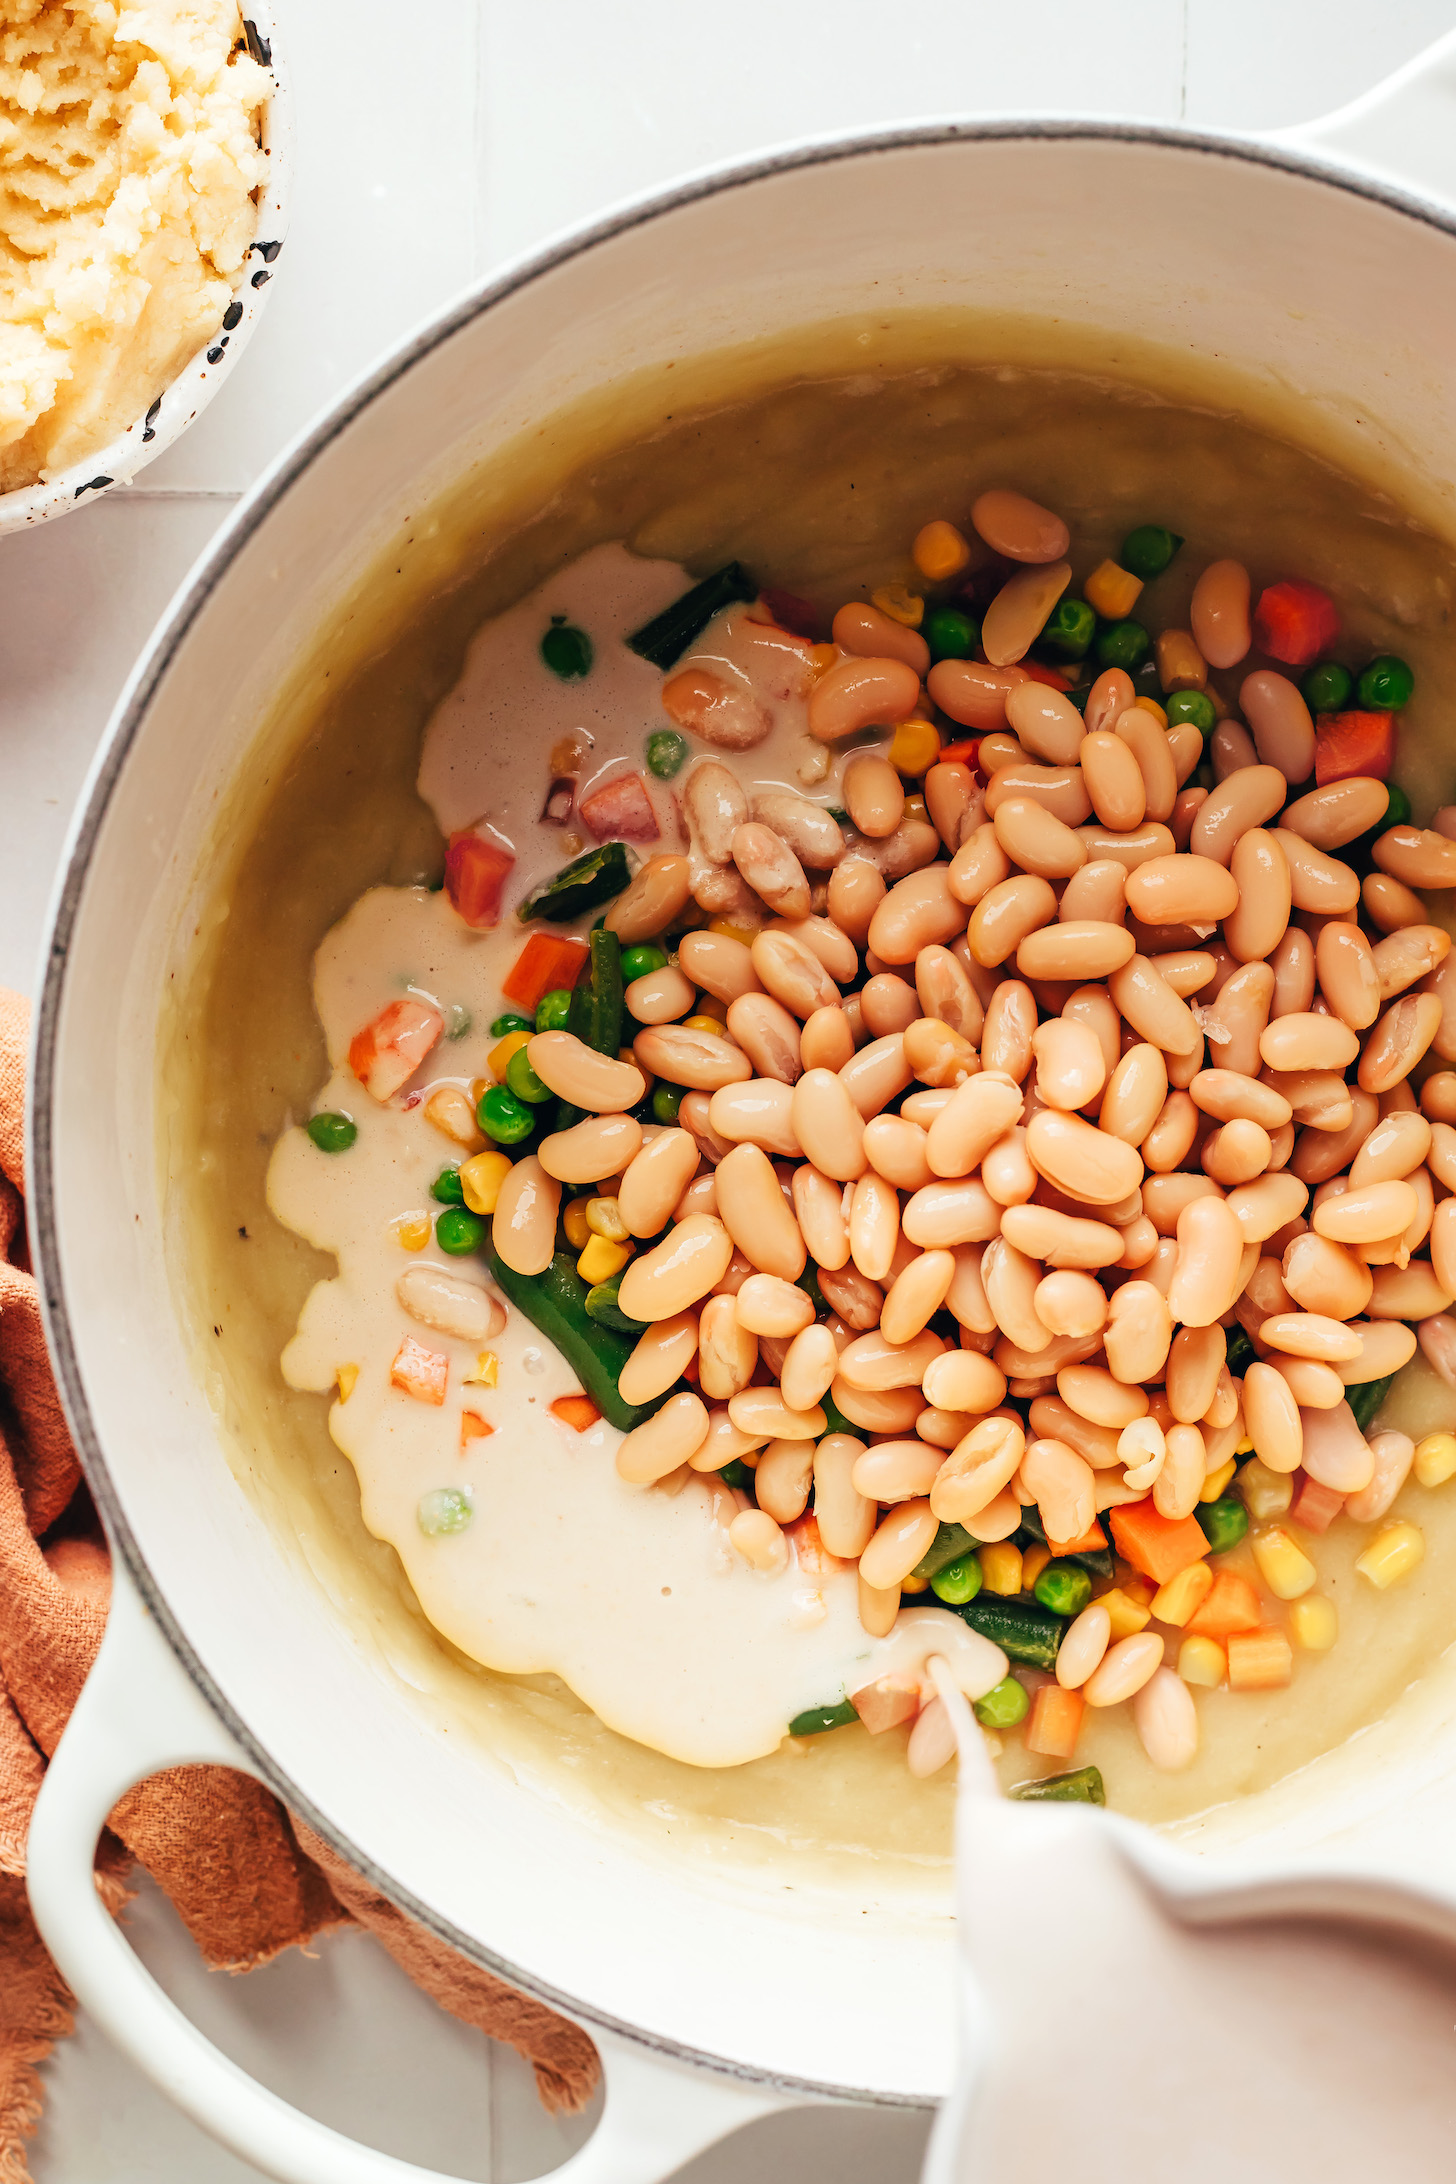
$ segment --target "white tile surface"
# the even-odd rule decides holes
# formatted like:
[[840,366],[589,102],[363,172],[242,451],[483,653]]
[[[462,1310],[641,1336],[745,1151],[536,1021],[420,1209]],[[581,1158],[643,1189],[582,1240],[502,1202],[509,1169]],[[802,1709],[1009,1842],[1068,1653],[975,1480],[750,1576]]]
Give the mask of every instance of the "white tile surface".
[[[284,10],[301,145],[296,212],[273,300],[246,362],[195,430],[128,491],[0,550],[0,980],[32,990],[44,912],[71,805],[117,693],[157,614],[233,501],[308,418],[392,342],[472,278],[563,225],[716,159],[750,155],[793,136],[961,112],[1073,110],[1252,128],[1305,120],[1354,95],[1456,22],[1456,0],[1124,0],[1115,9],[1078,0],[931,0],[895,12],[878,0],[748,0],[712,17],[671,0],[561,0],[525,7],[500,0],[430,0],[427,38],[406,35],[422,18],[379,0],[295,0]],[[170,1913],[147,1891],[134,1916],[134,1936],[166,1985],[220,2043],[282,2093],[377,2145],[491,2184],[511,2184],[556,2166],[582,2131],[544,2118],[523,2064],[433,2010],[364,1936],[344,1935],[242,1981],[207,1977]],[[38,2184],[231,2184],[252,2174],[182,2120],[85,2024],[47,2069],[52,2099],[34,2161]],[[925,2125],[915,2118],[812,2110],[759,2125],[685,2170],[693,2184],[792,2179],[797,2184],[903,2184],[917,2173]]]

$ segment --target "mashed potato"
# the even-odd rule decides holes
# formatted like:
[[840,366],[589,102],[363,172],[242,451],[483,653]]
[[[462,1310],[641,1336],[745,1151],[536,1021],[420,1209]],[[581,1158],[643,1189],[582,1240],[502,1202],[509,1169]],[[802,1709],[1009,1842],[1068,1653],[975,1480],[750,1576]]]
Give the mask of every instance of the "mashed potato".
[[107,0],[0,0],[0,490],[34,483],[85,457],[141,416],[194,352],[219,328],[256,224],[252,194],[267,174],[257,123],[271,80],[241,46],[241,22],[234,0],[148,0],[118,7]]

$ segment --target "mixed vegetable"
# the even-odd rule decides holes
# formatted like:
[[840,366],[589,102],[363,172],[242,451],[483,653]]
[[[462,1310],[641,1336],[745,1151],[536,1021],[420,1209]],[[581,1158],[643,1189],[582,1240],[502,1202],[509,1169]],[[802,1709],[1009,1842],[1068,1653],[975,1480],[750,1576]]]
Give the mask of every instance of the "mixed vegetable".
[[[832,615],[728,565],[626,640],[662,673],[667,726],[645,734],[647,775],[680,788],[688,844],[637,860],[627,841],[663,840],[647,782],[631,774],[578,799],[570,752],[553,751],[545,816],[630,820],[519,900],[530,933],[503,983],[487,1078],[425,1097],[422,1113],[462,1154],[435,1179],[434,1240],[451,1257],[476,1257],[581,1380],[557,1415],[619,1427],[618,1473],[646,1489],[716,1472],[734,1499],[728,1539],[754,1570],[856,1575],[864,1629],[888,1635],[904,1600],[924,1596],[988,1641],[1003,1672],[974,1698],[982,1728],[1060,1766],[1073,1760],[1087,1710],[1127,1704],[1153,1763],[1185,1766],[1198,1748],[1196,1689],[1276,1689],[1339,1632],[1319,1571],[1319,1539],[1338,1518],[1370,1528],[1356,1568],[1383,1589],[1420,1563],[1422,1534],[1393,1508],[1411,1472],[1429,1487],[1456,1475],[1456,1434],[1371,1431],[1392,1377],[1417,1350],[1456,1388],[1456,1071],[1456,987],[1421,893],[1456,887],[1456,812],[1417,828],[1391,772],[1414,676],[1403,659],[1343,657],[1339,610],[1319,586],[1217,560],[1198,573],[1185,628],[1149,606],[1187,542],[1160,522],[1142,523],[1075,588],[1067,525],[1013,491],[979,497],[966,531],[937,518],[915,537],[907,576]],[[689,650],[722,614],[772,654],[777,697],[800,708],[799,792],[748,793],[726,761],[770,732],[764,695]],[[912,1676],[827,1698],[788,1724],[792,1736],[910,1723],[911,1768],[931,1773],[953,1749],[943,1704]],[[396,1100],[445,1030],[443,1014],[411,999],[359,1031],[350,1065],[375,1099]],[[450,841],[445,891],[467,925],[497,923],[515,860],[486,821]],[[559,619],[540,639],[552,674],[590,675],[593,640]],[[1103,1801],[1099,1771],[1082,1766],[1024,1784],[1023,1795]],[[415,1400],[442,1401],[440,1371],[411,1336],[395,1384]],[[441,1489],[419,1511],[429,1533],[462,1529],[469,1506]],[[307,1125],[320,1151],[347,1153],[357,1125],[333,1111]]]

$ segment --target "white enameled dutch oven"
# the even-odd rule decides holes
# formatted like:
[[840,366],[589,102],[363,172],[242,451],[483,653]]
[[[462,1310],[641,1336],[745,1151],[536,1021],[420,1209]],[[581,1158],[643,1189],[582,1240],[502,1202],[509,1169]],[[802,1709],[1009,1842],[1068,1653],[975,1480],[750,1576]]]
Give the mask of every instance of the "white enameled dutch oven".
[[[189,915],[210,815],[307,640],[405,522],[454,476],[623,375],[850,315],[966,302],[1072,333],[1089,356],[1131,330],[1240,374],[1252,405],[1297,397],[1366,476],[1384,466],[1403,498],[1449,532],[1456,504],[1456,37],[1333,120],[1274,143],[1069,121],[960,122],[806,148],[704,178],[569,238],[466,298],[351,393],[261,482],[196,570],[132,680],[83,800],[55,913],[34,1065],[31,1207],[52,1343],[77,1441],[116,1553],[117,1599],[102,1655],[45,1781],[31,1840],[30,1890],[41,1930],[79,1998],[142,2069],[238,2154],[292,2184],[423,2184],[423,2171],[350,2144],[263,2092],[189,2027],[143,1971],[93,1890],[92,1853],[105,1814],[131,1782],[169,1764],[208,1759],[251,1770],[406,1911],[478,1961],[577,2017],[602,2042],[609,2084],[603,2124],[562,2175],[646,2184],[767,2106],[821,2097],[925,2105],[947,2089],[954,2051],[950,1929],[867,1895],[854,1913],[776,1880],[752,1894],[685,1863],[673,1867],[541,1800],[426,1723],[404,1680],[386,1681],[238,1486],[189,1356],[165,1267],[153,1076],[162,994]],[[1394,1720],[1208,1827],[1204,1847],[1249,1875],[1283,1866],[1400,1874],[1456,1901],[1456,1689],[1435,1670]]]

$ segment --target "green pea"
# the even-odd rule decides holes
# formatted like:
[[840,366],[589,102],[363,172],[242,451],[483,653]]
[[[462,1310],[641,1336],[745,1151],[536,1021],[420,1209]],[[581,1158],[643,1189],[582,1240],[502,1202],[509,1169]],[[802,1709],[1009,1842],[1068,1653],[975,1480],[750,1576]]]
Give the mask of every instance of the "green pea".
[[1080,660],[1087,652],[1094,636],[1097,618],[1091,606],[1085,600],[1064,598],[1058,604],[1042,630],[1038,642],[1039,650],[1065,660]]
[[662,1124],[671,1125],[677,1122],[681,1102],[685,1094],[685,1088],[664,1082],[660,1082],[654,1086],[651,1098],[652,1113],[656,1121]]
[[536,1027],[531,1019],[517,1012],[505,1012],[494,1018],[490,1025],[491,1037],[498,1039],[513,1031],[519,1030],[531,1033]]
[[1195,1513],[1214,1553],[1221,1553],[1236,1545],[1247,1534],[1249,1523],[1248,1513],[1243,1501],[1226,1494],[1213,1502],[1200,1504]]
[[431,1186],[431,1195],[438,1203],[448,1206],[459,1206],[463,1204],[463,1189],[460,1179],[459,1166],[446,1166],[438,1174]]
[[931,609],[922,620],[921,633],[928,645],[932,661],[970,658],[980,641],[980,625],[971,615],[958,608],[950,606],[938,606]]
[[982,1586],[982,1573],[978,1555],[973,1552],[948,1563],[931,1578],[931,1588],[938,1598],[953,1606],[965,1604],[975,1598]]
[[640,977],[666,967],[668,960],[666,952],[655,946],[645,943],[632,946],[622,951],[620,959],[621,975],[625,985]]
[[1414,673],[1404,660],[1395,655],[1382,655],[1371,661],[1358,678],[1357,689],[1361,705],[1367,709],[1389,711],[1401,710],[1409,701],[1414,689]]
[[1068,1617],[1078,1615],[1091,1598],[1092,1578],[1085,1569],[1072,1562],[1055,1560],[1046,1565],[1033,1586],[1034,1596],[1038,1603],[1053,1613]]
[[357,1124],[346,1114],[334,1111],[325,1111],[311,1117],[306,1126],[307,1133],[316,1147],[328,1153],[339,1153],[352,1146],[358,1135]]
[[479,1128],[497,1143],[510,1144],[519,1142],[530,1134],[533,1127],[533,1119],[529,1109],[506,1086],[494,1085],[487,1089],[477,1106],[476,1117]]
[[534,1027],[537,1032],[567,1028],[572,993],[565,989],[554,989],[543,996],[536,1009]]
[[659,730],[648,734],[645,746],[646,763],[650,772],[659,779],[672,779],[679,771],[687,758],[689,746],[685,738],[675,731]]
[[1095,640],[1095,655],[1101,668],[1119,668],[1131,674],[1147,659],[1151,645],[1150,633],[1140,622],[1129,619],[1105,625]]
[[983,1726],[999,1729],[1012,1727],[1024,1718],[1029,1708],[1029,1698],[1025,1688],[1013,1675],[1008,1675],[973,1705],[973,1712]]
[[1186,722],[1196,726],[1204,736],[1210,735],[1218,722],[1214,705],[1205,692],[1196,690],[1180,690],[1169,695],[1165,709],[1170,727]]
[[485,1244],[490,1223],[485,1219],[462,1206],[447,1207],[436,1219],[435,1232],[436,1242],[442,1250],[453,1256],[463,1256],[481,1251]]
[[1301,681],[1300,690],[1311,713],[1339,712],[1348,705],[1354,689],[1354,678],[1344,665],[1336,661],[1322,661],[1310,668]]
[[561,679],[569,681],[585,677],[591,669],[594,655],[592,643],[586,632],[575,626],[567,623],[564,616],[552,616],[552,625],[541,639],[539,650],[544,664]]
[[1387,785],[1387,810],[1383,824],[1387,826],[1409,823],[1411,816],[1411,808],[1408,796],[1397,784],[1391,783]]
[[539,1105],[554,1097],[552,1091],[539,1077],[530,1064],[525,1046],[517,1049],[509,1058],[506,1069],[506,1085],[516,1098],[531,1105]]
[[418,1502],[417,1517],[419,1528],[427,1537],[461,1533],[472,1522],[474,1511],[469,1492],[458,1488],[441,1488],[425,1493]]
[[1118,559],[1124,568],[1146,581],[1159,575],[1165,571],[1184,542],[1181,536],[1162,526],[1146,524],[1135,528],[1124,540]]

